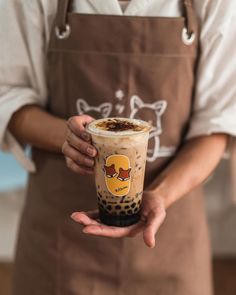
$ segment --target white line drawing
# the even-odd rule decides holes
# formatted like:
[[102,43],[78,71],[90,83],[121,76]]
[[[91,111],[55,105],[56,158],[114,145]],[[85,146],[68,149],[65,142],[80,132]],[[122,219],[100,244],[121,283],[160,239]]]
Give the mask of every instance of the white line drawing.
[[115,107],[116,110],[118,114],[121,114],[124,110],[125,106],[124,108],[124,105],[120,104],[116,104]]
[[119,116],[123,111],[124,111],[125,107],[122,103],[121,105],[122,102],[121,102],[123,99],[125,95],[123,91],[123,90],[120,89],[115,92],[115,96],[120,102],[121,103],[117,103],[115,106],[116,111]]
[[102,118],[106,118],[110,116],[112,109],[112,104],[108,102],[102,103],[101,105],[97,106],[90,106],[85,100],[80,98],[79,100],[78,98],[76,103],[78,114],[81,115],[91,111],[94,111],[98,113]]
[[143,119],[139,117],[139,112],[145,108],[151,110],[153,110],[156,118],[155,122],[152,122],[153,126],[153,128],[150,133],[149,139],[152,139],[154,142],[154,148],[148,150],[147,161],[151,162],[155,161],[158,157],[161,157],[172,156],[176,150],[175,147],[170,147],[160,148],[160,141],[159,137],[162,132],[161,117],[164,113],[166,111],[167,105],[167,101],[163,100],[157,101],[151,104],[149,103],[144,103],[142,99],[138,96],[137,95],[133,95],[130,100],[130,104],[131,110],[130,118],[133,118],[138,117],[141,119]]
[[[160,141],[159,137],[162,133],[161,117],[166,110],[167,106],[167,101],[163,100],[160,100],[153,103],[146,103],[137,95],[133,95],[130,99],[130,105],[131,109],[130,118],[138,118],[142,119],[142,116],[140,116],[140,111],[144,109],[150,110],[154,112],[155,119],[152,123],[154,127],[150,133],[149,139],[153,141],[153,148],[148,150],[147,161],[151,162],[155,161],[158,157],[168,157],[173,156],[176,152],[176,147],[172,146],[168,147],[164,146],[160,146]],[[92,111],[98,113],[99,117],[106,118],[110,116],[112,111],[113,105],[109,102],[105,102],[97,106],[90,106],[83,98],[78,98],[76,103],[78,114],[81,115]],[[115,92],[115,96],[120,102],[114,105],[115,110],[118,116],[125,110],[125,105],[121,103],[125,95],[123,91],[120,89]]]
[[116,91],[115,96],[118,100],[122,100],[124,97],[125,96],[123,91],[120,89]]

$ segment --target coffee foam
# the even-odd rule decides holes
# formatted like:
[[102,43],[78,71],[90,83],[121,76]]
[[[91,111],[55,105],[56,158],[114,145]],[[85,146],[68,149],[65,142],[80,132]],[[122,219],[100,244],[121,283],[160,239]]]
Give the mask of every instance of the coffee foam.
[[124,136],[129,136],[138,134],[150,131],[151,127],[151,125],[147,122],[140,120],[136,119],[122,118],[104,118],[106,119],[101,119],[92,121],[87,127],[87,131],[96,135],[111,137]]

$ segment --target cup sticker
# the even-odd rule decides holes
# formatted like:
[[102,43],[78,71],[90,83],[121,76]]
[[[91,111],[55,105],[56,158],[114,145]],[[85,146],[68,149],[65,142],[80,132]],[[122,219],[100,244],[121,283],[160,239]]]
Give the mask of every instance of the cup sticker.
[[105,178],[106,185],[109,192],[113,195],[118,197],[122,197],[128,194],[130,190],[131,180],[131,170],[129,158],[127,157],[128,156],[115,154],[110,156],[106,158],[105,164],[103,170],[104,170]]

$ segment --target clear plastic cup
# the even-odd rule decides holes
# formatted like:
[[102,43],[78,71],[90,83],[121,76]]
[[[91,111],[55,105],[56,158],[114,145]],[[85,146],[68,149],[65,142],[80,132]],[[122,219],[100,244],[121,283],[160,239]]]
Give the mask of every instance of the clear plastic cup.
[[92,143],[98,151],[98,155],[95,159],[95,179],[98,201],[98,205],[101,222],[108,225],[117,226],[127,226],[136,223],[140,218],[140,211],[142,200],[147,150],[149,134],[151,127],[149,123],[141,120],[125,118],[107,118],[94,121],[87,125],[87,132],[91,134],[92,139]]

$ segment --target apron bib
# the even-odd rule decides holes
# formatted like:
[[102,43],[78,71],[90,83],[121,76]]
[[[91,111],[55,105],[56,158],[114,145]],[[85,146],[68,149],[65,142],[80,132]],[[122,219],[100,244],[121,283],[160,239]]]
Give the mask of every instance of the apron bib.
[[[75,211],[89,210],[97,207],[96,191],[93,177],[77,175],[67,169],[63,155],[56,154],[33,148],[33,158],[37,167],[37,173],[30,175],[26,202],[21,223],[15,264],[14,295],[128,295],[132,294],[139,295],[147,294],[152,295],[212,295],[209,243],[201,189],[196,189],[167,210],[167,217],[157,236],[157,244],[154,250],[145,246],[141,236],[131,239],[113,239],[89,236],[81,233],[81,227],[70,219],[70,214]],[[181,0],[185,16],[176,18],[164,17],[145,17],[78,14],[69,12],[70,0],[59,0],[58,10],[48,51],[49,112],[64,119],[74,115],[88,114],[96,118],[119,117],[137,118],[152,122],[155,128],[150,135],[145,181],[145,187],[151,183],[162,169],[169,163],[184,139],[191,114],[195,75],[199,51],[198,44],[198,28],[191,0]]]

